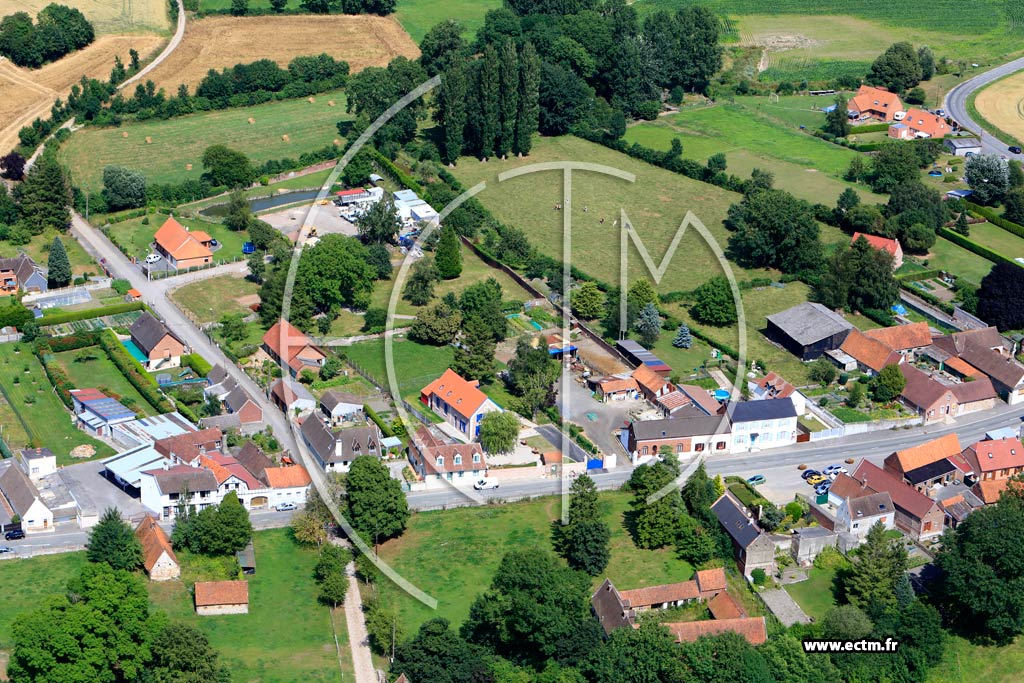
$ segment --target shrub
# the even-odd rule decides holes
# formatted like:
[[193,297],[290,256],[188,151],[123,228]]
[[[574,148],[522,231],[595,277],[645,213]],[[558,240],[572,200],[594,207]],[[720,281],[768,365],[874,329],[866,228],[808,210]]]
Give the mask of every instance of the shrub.
[[764,570],[760,568],[755,568],[751,573],[751,577],[754,584],[758,586],[762,586],[766,584],[767,580],[767,576]]
[[378,426],[384,436],[393,436],[389,425],[367,404],[363,406],[364,413]]
[[799,502],[795,501],[792,501],[785,506],[785,513],[795,521],[801,518],[803,514],[803,508]]

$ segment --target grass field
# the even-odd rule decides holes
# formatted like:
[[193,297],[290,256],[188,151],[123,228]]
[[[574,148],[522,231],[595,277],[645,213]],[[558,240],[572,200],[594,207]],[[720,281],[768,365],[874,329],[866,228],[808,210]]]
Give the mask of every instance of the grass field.
[[283,66],[297,56],[325,53],[349,63],[354,72],[368,66],[383,66],[396,56],[417,57],[419,53],[415,43],[394,18],[365,15],[294,15],[290,16],[240,17],[219,16],[190,21],[182,45],[150,75],[156,84],[173,92],[181,82],[194,89],[210,69],[219,69],[264,58],[273,59]]
[[[79,445],[90,444],[96,448],[95,457],[105,457],[113,454],[114,450],[108,445],[88,436],[73,425],[70,415],[50,384],[39,362],[26,346],[18,344],[2,344],[0,348],[0,387],[29,437],[40,446],[50,448],[57,456],[58,465],[70,464],[77,461],[69,457],[70,450]],[[30,444],[7,441],[12,449],[22,448]]]
[[988,222],[970,225],[970,239],[994,250],[1012,259],[1024,256],[1024,238],[1019,237]]
[[[435,379],[450,365],[454,350],[452,346],[436,347],[423,345],[396,337],[393,346],[393,362],[400,395],[405,395],[413,391],[417,391]],[[351,361],[376,380],[380,386],[388,387],[386,359],[383,339],[377,339],[358,343],[340,349]]]
[[[735,138],[723,131],[712,133],[715,137],[706,137],[704,133],[694,134],[694,128],[711,131],[700,126],[681,128],[669,122],[669,116],[658,121],[639,124],[628,129],[626,139],[654,149],[669,150],[672,139],[679,139],[683,145],[685,157],[704,161],[714,153],[725,152],[727,160],[727,172],[747,179],[754,168],[773,172],[776,186],[808,201],[832,204],[846,188],[851,187],[867,202],[885,201],[883,197],[875,195],[863,187],[843,181],[833,172],[822,172],[809,157],[801,160],[778,158],[779,148],[773,145],[769,148],[767,136],[774,136],[789,150],[791,142],[812,143],[807,152],[819,153],[828,159],[835,151],[846,152],[840,148],[803,134],[764,124],[764,120],[744,117],[773,130],[762,130],[764,137],[759,138],[755,148],[740,146],[728,146]],[[704,118],[729,111],[721,106],[701,111]],[[724,145],[718,134],[731,141]],[[846,167],[852,157],[844,154]],[[830,163],[831,169],[837,165],[837,160]],[[733,114],[726,114],[725,119],[733,118]]]
[[223,143],[247,154],[254,163],[287,157],[296,158],[302,153],[322,148],[340,139],[335,125],[338,121],[352,119],[345,111],[345,99],[341,90],[315,96],[313,104],[304,99],[283,100],[250,107],[207,112],[161,121],[155,120],[128,124],[115,128],[86,128],[75,133],[60,149],[60,158],[70,167],[74,183],[97,192],[102,188],[102,170],[107,165],[122,165],[143,172],[150,183],[179,183],[189,179],[198,179],[203,172],[201,158],[208,145]]
[[[96,388],[119,399],[125,406],[136,412],[146,416],[156,414],[153,409],[117,368],[102,349],[97,346],[86,349],[63,352],[55,354],[56,360],[65,368],[72,383],[77,388]],[[76,360],[80,357],[92,357],[88,360]]]
[[[524,230],[534,245],[544,253],[562,259],[563,213],[553,208],[562,201],[562,174],[554,171],[536,173],[497,183],[498,173],[532,164],[555,161],[575,161],[602,164],[637,175],[634,183],[598,173],[577,171],[573,174],[573,263],[589,274],[612,283],[619,282],[619,210],[624,209],[655,262],[659,264],[687,212],[692,211],[724,249],[729,235],[722,223],[729,205],[740,200],[739,195],[657,168],[595,144],[570,136],[558,138],[538,138],[529,157],[523,159],[493,160],[486,163],[463,157],[453,172],[467,188],[485,180],[489,187],[476,197],[500,220]],[[713,253],[697,231],[690,228],[680,242],[673,267],[668,268],[660,284],[659,291],[690,290],[721,270]],[[629,278],[650,277],[635,247],[630,247]],[[738,278],[746,278],[748,273],[734,266]]]
[[[0,60],[0,150],[8,151],[19,143],[17,134],[20,128],[31,123],[37,117],[48,118],[53,102],[59,97],[65,99],[70,88],[83,76],[100,78],[105,81],[109,77],[116,56],[120,56],[124,63],[129,63],[129,50],[135,48],[145,60],[158,50],[164,41],[163,37],[150,33],[135,33],[126,35],[102,35],[90,45],[38,70],[22,69],[5,60]],[[12,4],[11,0],[0,0],[0,7]],[[13,0],[14,7],[20,6],[20,0]],[[7,14],[8,10],[0,9],[0,16]],[[40,7],[49,2],[39,2]],[[161,0],[146,0],[154,3]]]
[[[928,255],[928,267],[946,270],[976,284],[991,270],[993,263],[939,236]],[[972,225],[972,236],[974,234]]]
[[[129,249],[133,255],[143,259],[150,251],[150,245],[156,232],[168,217],[161,214],[149,215],[149,224],[142,224],[143,218],[136,218],[111,224],[110,231],[114,238]],[[205,231],[222,245],[220,249],[213,252],[214,261],[230,260],[234,257],[241,257],[243,243],[248,239],[247,232],[232,232],[222,224],[195,219],[188,219],[178,216],[176,220],[189,229]]]
[[251,310],[237,301],[238,298],[258,294],[260,286],[244,278],[231,275],[223,275],[186,285],[174,290],[170,296],[177,305],[190,311],[196,320],[204,323],[217,321],[226,314],[250,314]]
[[84,551],[54,555],[46,555],[28,559],[19,559],[0,562],[0,592],[6,596],[6,608],[0,611],[0,649],[8,649],[12,646],[11,627],[18,614],[39,604],[46,596],[63,590],[68,580],[77,574],[86,562]]
[[[149,30],[158,31],[168,31],[171,27],[168,11],[168,4],[163,0],[136,0],[127,3],[122,0],[67,0],[61,4],[79,9],[92,25],[98,35],[113,33],[129,33]],[[26,11],[34,17],[41,9],[51,4],[51,0],[0,0],[0,17],[19,11]]]
[[418,44],[430,28],[436,24],[449,19],[455,19],[467,30],[462,36],[471,42],[476,32],[483,24],[486,12],[503,6],[500,0],[451,0],[444,2],[437,2],[433,0],[398,0],[396,15],[399,22]]
[[832,592],[833,582],[836,574],[835,570],[825,570],[814,567],[810,571],[809,578],[804,581],[786,585],[785,588],[792,598],[798,603],[805,613],[819,621],[827,611],[836,605]]
[[[510,550],[537,547],[550,549],[550,523],[561,515],[561,498],[546,497],[527,502],[414,514],[403,537],[382,545],[379,555],[401,574],[439,601],[437,611],[431,610],[387,582],[380,582],[378,589],[383,600],[396,606],[407,633],[412,633],[424,620],[443,616],[457,626],[466,618],[471,602],[486,589],[503,555]],[[688,580],[694,571],[690,565],[676,558],[672,548],[651,551],[636,549],[624,526],[623,514],[628,508],[630,495],[618,492],[601,492],[601,513],[612,529],[611,561],[605,573],[594,580],[595,588],[607,575],[621,590]]]
[[1024,70],[998,80],[972,95],[973,107],[980,117],[980,123],[1007,142],[1019,145],[1024,136],[1024,116],[1021,109],[1024,102]]

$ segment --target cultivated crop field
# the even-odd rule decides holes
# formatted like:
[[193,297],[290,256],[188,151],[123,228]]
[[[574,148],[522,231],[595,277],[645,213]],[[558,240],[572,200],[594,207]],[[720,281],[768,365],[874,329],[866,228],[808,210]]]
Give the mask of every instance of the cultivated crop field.
[[1002,79],[979,91],[974,98],[974,105],[979,114],[992,126],[1005,134],[1014,141],[1024,139],[1024,70]]
[[190,22],[181,46],[150,74],[156,84],[172,92],[183,82],[193,90],[210,69],[219,69],[264,58],[273,59],[283,66],[296,57],[324,53],[348,62],[354,72],[369,66],[383,66],[396,56],[417,57],[419,52],[414,42],[394,18],[363,15],[236,17],[211,17]]
[[165,39],[153,34],[141,34],[100,36],[92,45],[36,70],[23,69],[15,66],[5,59],[0,58],[0,149],[5,153],[18,144],[17,132],[38,117],[47,118],[54,99],[65,98],[72,85],[78,82],[83,75],[107,80],[117,55],[128,64],[130,49],[135,48],[144,59],[159,49]]
[[[601,146],[570,136],[555,138],[537,138],[529,157],[481,162],[474,158],[462,158],[453,172],[466,188],[485,180],[489,186],[476,197],[502,221],[525,231],[529,238],[542,252],[562,260],[563,213],[553,207],[562,202],[562,176],[560,170],[536,173],[499,183],[496,176],[502,172],[531,164],[555,161],[575,161],[602,164],[636,174],[635,183],[591,172],[576,171],[573,176],[573,263],[589,274],[611,283],[618,283],[620,209],[624,209],[655,262],[659,264],[688,210],[694,212],[724,249],[729,233],[722,224],[729,206],[741,199],[739,195],[647,164]],[[675,259],[662,279],[659,291],[690,290],[721,270],[713,253],[695,229],[690,229],[681,240]],[[629,278],[650,277],[636,248],[630,248]],[[733,265],[738,278],[747,278],[751,274]]]
[[[60,4],[79,9],[93,25],[97,34],[120,33],[127,33],[147,30],[164,31],[170,28],[167,0],[69,0],[62,0]],[[53,0],[0,0],[0,17],[20,11],[24,11],[34,16],[43,8],[50,4]]]
[[208,145],[223,143],[247,154],[256,163],[287,157],[296,158],[302,153],[322,148],[340,139],[336,127],[338,120],[351,120],[351,115],[345,113],[345,98],[341,90],[317,95],[312,103],[305,99],[286,100],[249,107],[205,112],[161,121],[156,119],[109,128],[88,128],[78,131],[61,147],[60,156],[71,170],[74,183],[98,192],[101,188],[103,167],[112,164],[126,166],[143,172],[151,183],[179,183],[189,179],[198,179],[203,172],[201,156]]

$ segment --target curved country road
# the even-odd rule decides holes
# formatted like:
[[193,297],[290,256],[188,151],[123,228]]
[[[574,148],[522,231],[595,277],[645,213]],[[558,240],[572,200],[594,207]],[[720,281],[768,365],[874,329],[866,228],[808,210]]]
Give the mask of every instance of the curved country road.
[[1010,153],[1007,148],[1009,143],[1004,143],[969,116],[966,105],[969,97],[978,90],[1005,76],[1024,69],[1024,56],[973,77],[959,84],[949,91],[944,99],[944,105],[947,115],[964,127],[980,134],[983,153],[1000,155],[1024,161],[1024,155]]

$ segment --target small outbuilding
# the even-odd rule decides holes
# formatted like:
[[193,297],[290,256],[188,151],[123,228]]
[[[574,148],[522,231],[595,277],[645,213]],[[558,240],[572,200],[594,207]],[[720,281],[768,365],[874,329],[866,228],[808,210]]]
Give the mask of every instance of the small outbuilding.
[[837,313],[818,303],[806,302],[767,317],[766,335],[773,340],[804,361],[817,359],[823,355],[826,351],[840,347],[854,326]]
[[135,534],[143,550],[143,562],[146,572],[152,581],[163,581],[178,578],[181,573],[180,566],[167,535],[157,522],[156,518],[150,515],[146,515],[135,530]]
[[247,614],[249,609],[249,596],[248,583],[243,580],[228,581],[196,582],[194,589],[194,596],[196,613],[203,616],[238,614]]
[[246,547],[236,553],[236,558],[244,575],[255,575],[256,571],[256,561],[254,547],[251,539]]
[[943,140],[943,144],[947,151],[956,156],[964,157],[970,154],[981,154],[982,150],[981,144],[979,139],[971,137],[948,137]]

